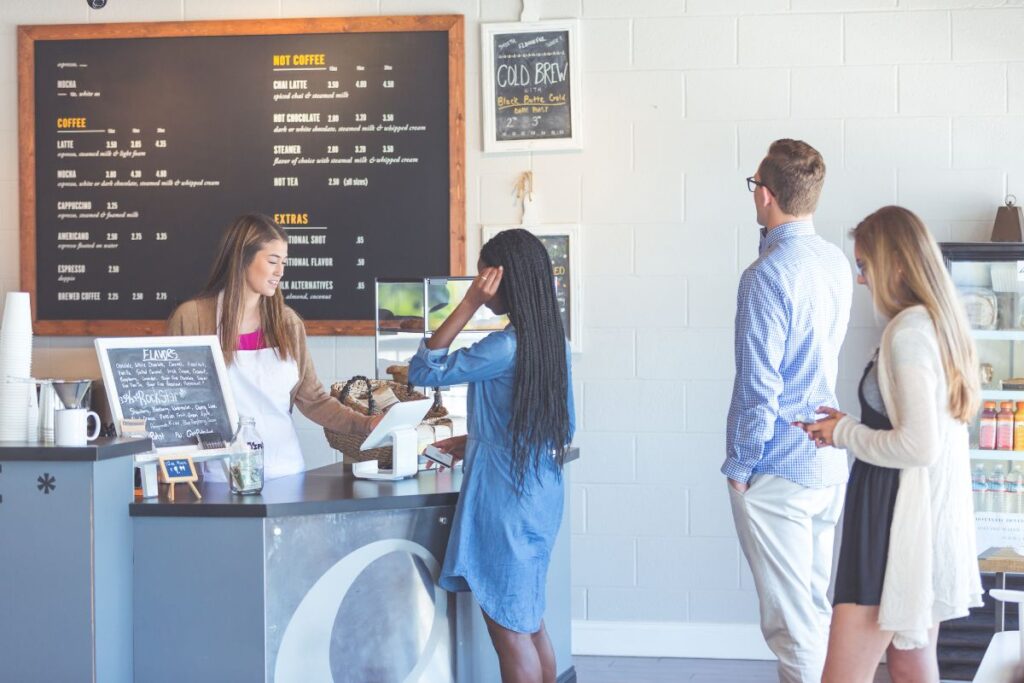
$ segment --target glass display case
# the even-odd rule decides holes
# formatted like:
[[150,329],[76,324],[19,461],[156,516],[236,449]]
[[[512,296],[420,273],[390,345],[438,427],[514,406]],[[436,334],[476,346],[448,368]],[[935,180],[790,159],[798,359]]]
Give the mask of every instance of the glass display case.
[[[439,276],[425,278],[403,279],[377,279],[375,291],[375,345],[376,375],[378,379],[389,378],[388,367],[395,365],[405,365],[416,352],[421,341],[434,333],[464,297],[474,278],[470,276]],[[508,323],[507,316],[497,316],[485,307],[481,307],[449,348],[456,349],[471,345],[491,332],[503,329]],[[466,386],[429,388],[441,390],[444,404],[454,416],[465,416]]]
[[970,426],[972,485],[974,492],[978,552],[994,546],[1024,546],[1024,243],[947,243],[939,245],[965,309],[978,352],[983,407]]

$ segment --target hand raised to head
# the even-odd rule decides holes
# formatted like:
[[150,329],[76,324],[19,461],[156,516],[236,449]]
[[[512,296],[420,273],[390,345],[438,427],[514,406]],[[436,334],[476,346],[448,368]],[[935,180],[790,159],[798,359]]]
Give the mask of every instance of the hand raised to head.
[[465,301],[469,304],[477,308],[485,304],[491,300],[497,292],[501,282],[503,274],[503,268],[500,266],[496,267],[484,267],[474,279],[470,287],[465,296]]

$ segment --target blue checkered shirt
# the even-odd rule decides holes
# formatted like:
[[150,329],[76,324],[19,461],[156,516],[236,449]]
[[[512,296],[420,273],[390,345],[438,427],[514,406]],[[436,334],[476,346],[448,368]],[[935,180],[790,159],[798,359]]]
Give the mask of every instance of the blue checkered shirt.
[[792,421],[809,419],[819,405],[838,407],[835,391],[840,348],[846,333],[851,305],[852,277],[850,266],[842,251],[816,234],[812,222],[800,221],[783,224],[767,232],[761,241],[759,258],[744,271],[739,284],[735,325],[735,357],[736,373],[727,424],[727,456],[721,471],[731,479],[745,483],[755,474],[771,474],[807,487],[820,488],[847,481],[846,452],[832,448],[817,449],[801,429],[791,426]]

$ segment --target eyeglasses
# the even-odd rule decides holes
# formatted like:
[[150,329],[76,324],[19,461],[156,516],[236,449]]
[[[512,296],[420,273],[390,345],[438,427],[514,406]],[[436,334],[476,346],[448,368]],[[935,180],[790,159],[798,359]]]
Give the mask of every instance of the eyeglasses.
[[770,193],[775,194],[767,185],[762,182],[757,180],[753,177],[747,177],[746,181],[748,189],[751,193],[755,192],[758,186],[763,187]]

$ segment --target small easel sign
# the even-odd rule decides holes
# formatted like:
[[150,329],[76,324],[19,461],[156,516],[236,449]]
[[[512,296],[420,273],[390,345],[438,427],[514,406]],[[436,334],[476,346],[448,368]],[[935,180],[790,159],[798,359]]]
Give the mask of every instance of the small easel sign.
[[167,455],[158,457],[160,478],[169,485],[168,490],[168,498],[172,503],[175,499],[175,484],[180,483],[187,483],[198,501],[202,497],[194,483],[199,479],[194,462],[190,456],[174,455]]

